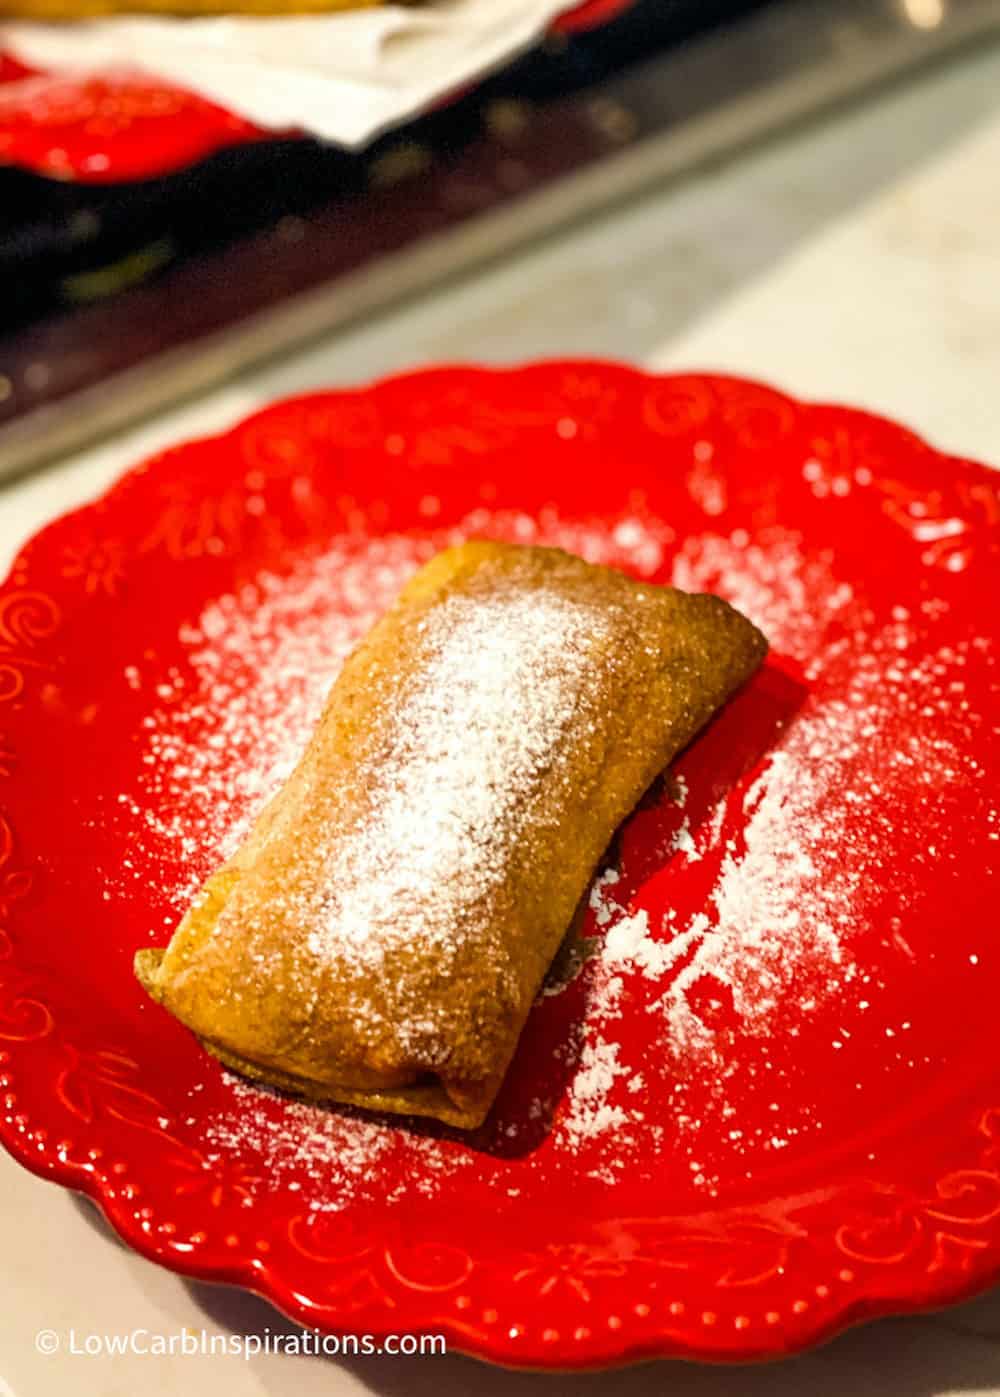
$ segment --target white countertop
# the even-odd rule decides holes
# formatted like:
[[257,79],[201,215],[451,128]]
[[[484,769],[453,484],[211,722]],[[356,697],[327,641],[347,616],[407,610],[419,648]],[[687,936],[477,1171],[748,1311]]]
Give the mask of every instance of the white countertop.
[[[445,360],[507,362],[549,354],[633,358],[656,365],[722,369],[767,379],[802,396],[855,403],[901,419],[950,451],[1000,461],[1000,49],[972,55],[643,200],[492,270],[260,372],[0,493],[0,572],[26,537],[54,514],[92,496],[133,461],[169,442],[218,429],[275,396],[316,386],[359,381],[412,365]],[[881,1323],[844,1336],[815,1354],[767,1368],[728,1370],[661,1364],[574,1379],[512,1374],[459,1358],[322,1360],[285,1357],[71,1357],[65,1351],[67,1334],[196,1331],[251,1333],[290,1327],[265,1304],[238,1292],[188,1283],[132,1255],[111,1237],[90,1205],[28,1175],[0,1157],[0,1397],[6,1384],[19,1397],[68,1391],[79,1397],[132,1397],[137,1391],[211,1393],[212,1397],[368,1393],[384,1397],[457,1397],[473,1386],[484,1397],[559,1390],[636,1397],[668,1392],[677,1397],[841,1397],[848,1391],[897,1397],[1000,1393],[1000,1292],[941,1315]],[[34,1334],[43,1327],[63,1337],[63,1352],[53,1358],[35,1353]]]

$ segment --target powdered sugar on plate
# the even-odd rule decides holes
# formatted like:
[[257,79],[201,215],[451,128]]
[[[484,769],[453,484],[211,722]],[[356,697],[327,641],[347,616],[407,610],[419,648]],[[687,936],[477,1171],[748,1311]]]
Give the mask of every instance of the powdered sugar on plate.
[[[738,1113],[732,1104],[733,1080],[748,1070],[769,1077],[777,1094],[789,1072],[770,1053],[775,1040],[793,1042],[832,1005],[846,1024],[878,1004],[879,978],[855,957],[855,940],[865,929],[874,894],[904,915],[911,898],[910,875],[891,859],[892,842],[924,835],[928,860],[940,860],[955,795],[981,783],[982,772],[957,737],[957,729],[983,721],[963,700],[962,670],[981,638],[910,659],[919,637],[920,621],[897,608],[890,622],[877,627],[869,610],[833,577],[826,559],[802,560],[797,539],[774,530],[768,548],[747,548],[745,537],[690,539],[674,563],[674,582],[694,590],[711,586],[768,629],[776,646],[808,658],[811,695],[757,770],[723,797],[692,836],[687,816],[664,848],[680,895],[694,863],[705,860],[716,872],[703,906],[685,920],[668,904],[657,916],[642,905],[642,889],[625,904],[618,900],[621,876],[610,868],[595,880],[590,906],[604,939],[590,963],[583,1061],[615,1064],[580,1102],[574,1093],[558,1130],[570,1144],[613,1127],[613,1161],[628,1168],[640,1140],[648,1147],[649,1113],[635,1107],[621,1123],[622,1081],[641,1074],[615,1051],[624,1016],[646,1013],[648,1041],[669,1079],[657,1114],[672,1125],[673,1147],[712,1134],[740,1150],[779,1151],[803,1131],[822,1130],[823,1120],[781,1109],[771,1130],[718,1129]],[[834,638],[820,645],[807,603],[818,592],[826,604]],[[898,915],[887,918],[900,953],[910,954]],[[714,1177],[699,1163],[695,1182],[713,1193]],[[846,1026],[828,1044],[838,1052],[853,1034]],[[681,805],[688,794],[680,778]]]
[[[331,684],[348,653],[391,604],[412,574],[438,550],[432,540],[392,537],[361,542],[349,538],[283,576],[265,572],[238,591],[213,600],[196,620],[180,628],[196,680],[193,694],[178,674],[176,689],[160,693],[163,704],[146,721],[146,800],[131,803],[131,813],[144,822],[152,839],[180,856],[189,876],[168,890],[181,914],[213,866],[236,850],[255,814],[289,777],[315,726]],[[141,682],[138,670],[131,683]]]
[[[299,1191],[305,1178],[311,1187],[310,1203],[324,1211],[338,1212],[361,1198],[391,1204],[408,1195],[433,1197],[442,1182],[473,1162],[468,1151],[458,1144],[434,1135],[408,1132],[347,1109],[330,1109],[306,1102],[290,1100],[226,1072],[228,1107],[209,1116],[205,1122],[206,1157],[211,1161],[230,1155],[254,1154],[266,1161],[271,1186],[294,1180],[293,1191]],[[404,1148],[409,1162],[396,1189],[386,1189],[380,1181],[391,1157]]]
[[[178,917],[207,872],[237,846],[254,814],[287,777],[311,732],[340,663],[415,570],[444,545],[477,535],[551,544],[692,590],[717,590],[766,630],[777,663],[803,688],[799,707],[785,715],[752,766],[720,793],[709,790],[695,760],[681,758],[674,785],[634,818],[664,824],[659,861],[635,881],[627,856],[605,867],[593,886],[574,979],[547,988],[532,1016],[564,1016],[568,1026],[543,1072],[517,1060],[488,1131],[475,1140],[296,1103],[230,1079],[226,1103],[203,1120],[206,1148],[218,1153],[248,1150],[265,1161],[271,1186],[306,1171],[318,1206],[341,1208],[353,1199],[380,1198],[377,1175],[389,1151],[413,1152],[398,1193],[434,1191],[471,1162],[497,1189],[529,1188],[541,1152],[599,1183],[667,1157],[687,1161],[692,1187],[712,1193],[720,1170],[789,1150],[800,1135],[824,1128],[806,1107],[784,1108],[783,1085],[795,1075],[798,1036],[826,1031],[832,1063],[877,1013],[880,971],[857,948],[874,918],[885,925],[888,954],[906,957],[905,911],[913,890],[887,853],[903,822],[919,819],[928,861],[947,857],[946,829],[953,797],[982,781],[962,734],[981,720],[964,698],[963,667],[981,656],[979,639],[937,648],[927,642],[933,613],[879,615],[837,575],[833,557],[805,552],[797,534],[774,528],[759,536],[703,534],[678,544],[663,523],[630,516],[611,524],[479,511],[454,527],[421,535],[340,541],[325,553],[212,602],[182,630],[187,665],[161,695],[144,733],[144,792],[123,811],[141,826],[151,861],[177,871],[167,891]],[[747,1135],[739,1102],[761,1091],[774,1094],[773,1122]],[[907,1053],[903,1026],[885,1025],[900,1053]],[[141,666],[125,682],[143,685]]]

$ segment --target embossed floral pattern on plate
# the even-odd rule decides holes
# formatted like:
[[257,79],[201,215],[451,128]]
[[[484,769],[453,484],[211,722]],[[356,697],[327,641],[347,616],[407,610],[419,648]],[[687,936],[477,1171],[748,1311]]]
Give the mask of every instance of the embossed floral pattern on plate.
[[25,547],[0,595],[0,1140],[29,1169],[91,1194],[130,1245],[182,1273],[248,1285],[306,1323],[369,1331],[442,1330],[455,1346],[509,1364],[582,1368],[659,1354],[735,1360],[793,1352],[858,1319],[960,1299],[1000,1276],[1000,1073],[991,1044],[999,968],[988,934],[997,864],[979,796],[960,803],[939,847],[904,841],[887,853],[914,888],[902,923],[871,931],[895,972],[880,989],[886,1012],[919,1000],[911,1072],[873,1051],[869,1074],[886,1073],[898,1096],[877,1121],[836,1091],[824,1066],[803,1084],[828,1128],[741,1182],[732,1171],[715,1194],[682,1184],[667,1151],[660,1191],[638,1187],[627,1170],[601,1189],[547,1170],[544,1130],[503,1167],[523,1182],[498,1204],[473,1166],[392,1203],[400,1181],[422,1179],[421,1155],[402,1136],[377,1170],[384,1199],[328,1207],[309,1173],[273,1176],[257,1149],[206,1145],[198,1122],[235,1098],[217,1066],[141,993],[130,972],[133,947],[163,941],[176,912],[119,796],[138,793],[143,720],[188,684],[181,633],[212,599],[265,573],[281,575],[343,536],[361,550],[371,538],[519,511],[528,521],[558,510],[594,529],[620,530],[629,512],[654,521],[665,566],[693,535],[766,556],[778,533],[838,576],[837,595],[805,590],[805,650],[812,622],[836,637],[838,599],[848,583],[875,615],[925,615],[940,647],[978,643],[960,702],[992,716],[961,755],[995,782],[1000,714],[991,657],[1000,584],[1000,495],[989,470],[941,455],[906,431],[861,412],[798,403],[761,385],[699,375],[652,377],[617,365],[569,362],[503,372],[451,368],[277,404],[219,438],[170,450],[127,476],[101,501],[55,523]]

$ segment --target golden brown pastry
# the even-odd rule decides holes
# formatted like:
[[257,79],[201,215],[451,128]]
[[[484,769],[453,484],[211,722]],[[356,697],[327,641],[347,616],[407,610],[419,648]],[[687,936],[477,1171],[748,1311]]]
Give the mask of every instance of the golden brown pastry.
[[[259,15],[284,15],[331,12],[374,7],[385,0],[0,0],[0,17],[11,16],[42,21],[63,21],[121,14],[161,14],[183,16],[203,16],[228,14]],[[416,0],[403,0],[412,4]]]
[[237,854],[210,878],[165,951],[139,951],[135,969],[145,987],[230,1067],[299,1093],[473,1127],[484,1119],[503,1078],[532,1003],[613,831],[661,770],[761,662],[767,642],[747,620],[718,598],[644,584],[555,550],[475,541],[442,553],[413,578],[397,602],[350,656],[332,690],[316,733],[289,781],[265,809]]

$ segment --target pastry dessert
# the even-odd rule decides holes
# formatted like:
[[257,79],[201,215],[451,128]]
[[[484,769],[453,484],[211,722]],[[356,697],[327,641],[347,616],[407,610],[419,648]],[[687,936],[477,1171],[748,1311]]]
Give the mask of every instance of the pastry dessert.
[[720,599],[646,584],[555,550],[474,541],[438,555],[416,577],[345,663],[311,742],[286,785],[262,812],[242,847],[208,882],[165,949],[138,952],[135,971],[148,992],[199,1036],[208,1049],[237,1071],[304,1095],[475,1126],[485,1118],[511,1060],[529,1009],[615,828],[662,769],[758,665],[767,643],[753,625]]
[[42,21],[59,21],[91,18],[117,14],[161,14],[183,16],[200,16],[230,14],[259,15],[288,15],[310,13],[322,13],[374,7],[383,0],[0,0],[0,16],[14,16]]

